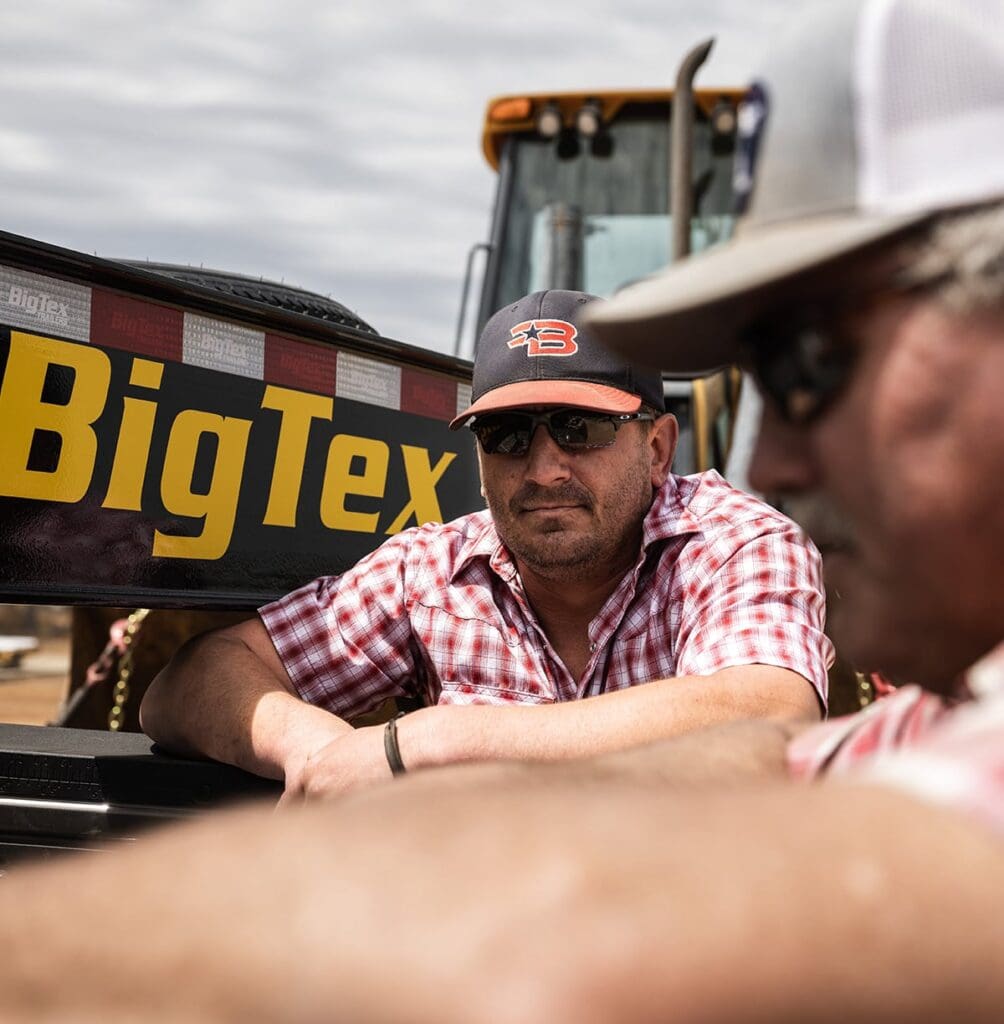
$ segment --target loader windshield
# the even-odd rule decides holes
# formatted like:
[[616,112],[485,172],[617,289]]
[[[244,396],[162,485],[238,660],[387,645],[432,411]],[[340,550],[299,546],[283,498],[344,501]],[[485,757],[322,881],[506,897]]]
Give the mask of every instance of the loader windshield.
[[[593,140],[565,131],[556,139],[545,139],[533,132],[514,134],[507,140],[501,156],[502,183],[496,212],[494,268],[486,312],[542,287],[569,287],[604,296],[668,263],[670,255],[669,176],[669,128],[667,104],[630,103]],[[716,139],[707,118],[699,113],[694,128],[694,164],[695,210],[691,228],[692,250],[696,252],[725,239],[732,230],[731,143]]]

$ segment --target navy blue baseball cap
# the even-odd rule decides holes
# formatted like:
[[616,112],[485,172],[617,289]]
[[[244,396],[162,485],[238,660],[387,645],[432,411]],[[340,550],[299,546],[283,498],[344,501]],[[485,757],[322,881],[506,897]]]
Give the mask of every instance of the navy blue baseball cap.
[[663,412],[664,402],[661,372],[636,366],[606,348],[584,324],[584,311],[589,304],[603,301],[584,292],[554,289],[530,294],[496,312],[486,324],[478,342],[473,374],[472,404],[451,422],[450,429],[457,429],[479,414],[525,407],[546,406],[567,406],[617,414],[636,413],[643,404]]

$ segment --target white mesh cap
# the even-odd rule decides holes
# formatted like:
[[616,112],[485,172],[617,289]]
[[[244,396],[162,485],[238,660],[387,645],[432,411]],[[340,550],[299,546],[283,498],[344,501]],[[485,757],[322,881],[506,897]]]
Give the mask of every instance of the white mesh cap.
[[760,80],[765,108],[752,200],[733,241],[673,266],[623,291],[591,314],[591,324],[602,339],[631,358],[676,370],[695,371],[733,361],[736,333],[795,276],[864,247],[929,218],[936,211],[1004,198],[1004,2],[998,0],[832,0],[806,8],[768,59]]
[[964,4],[933,0],[909,3],[886,1],[867,5],[860,22],[855,75],[857,88],[858,196],[863,210],[891,212],[950,207],[994,197],[1002,192],[1004,165],[1004,4],[999,0],[970,0]]

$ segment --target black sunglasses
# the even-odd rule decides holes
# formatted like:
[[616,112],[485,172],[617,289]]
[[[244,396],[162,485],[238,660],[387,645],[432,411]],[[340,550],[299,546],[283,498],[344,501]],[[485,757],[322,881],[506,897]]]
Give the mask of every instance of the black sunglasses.
[[775,311],[756,321],[744,332],[740,340],[744,365],[752,370],[764,394],[787,422],[800,425],[809,423],[821,416],[838,398],[849,381],[861,347],[850,325],[848,314],[860,310],[881,296],[895,295],[906,296],[921,294],[936,289],[954,276],[951,270],[917,279],[909,270],[900,269],[884,280],[871,283],[870,287],[849,286],[833,301],[805,305],[800,308]]
[[619,415],[572,408],[560,408],[549,412],[539,413],[508,411],[477,416],[470,426],[485,454],[520,456],[527,454],[537,427],[543,424],[557,445],[567,452],[578,452],[607,447],[615,442],[618,428],[625,423],[638,420],[655,420],[655,415],[647,412]]
[[817,418],[838,398],[848,381],[857,358],[858,346],[832,309],[809,307],[798,312],[761,319],[745,331],[741,340],[745,364],[751,368],[765,397],[772,403],[788,423],[805,424]]

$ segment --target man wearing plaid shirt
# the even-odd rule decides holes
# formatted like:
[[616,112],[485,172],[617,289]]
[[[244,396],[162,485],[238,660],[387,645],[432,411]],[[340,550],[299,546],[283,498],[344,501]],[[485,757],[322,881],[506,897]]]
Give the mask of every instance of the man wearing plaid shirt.
[[[714,472],[681,478],[669,472],[678,435],[675,418],[665,413],[660,372],[638,369],[597,343],[583,323],[594,296],[554,289],[527,296],[491,317],[479,340],[471,405],[450,426],[474,431],[487,511],[399,533],[345,574],[316,580],[260,611],[261,618],[211,635],[184,649],[149,691],[141,712],[145,730],[165,746],[216,757],[286,781],[286,797],[336,792],[401,771],[461,761],[511,759],[552,760],[621,749],[723,721],[752,717],[815,721],[825,704],[829,642],[822,633],[824,613],[818,554],[792,522],[764,503],[731,487]],[[346,723],[391,698],[415,698],[428,707],[386,727],[351,729]]]

